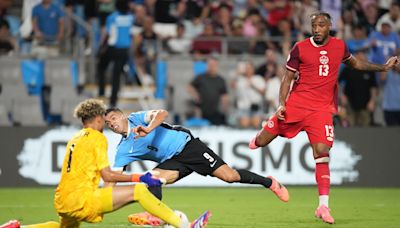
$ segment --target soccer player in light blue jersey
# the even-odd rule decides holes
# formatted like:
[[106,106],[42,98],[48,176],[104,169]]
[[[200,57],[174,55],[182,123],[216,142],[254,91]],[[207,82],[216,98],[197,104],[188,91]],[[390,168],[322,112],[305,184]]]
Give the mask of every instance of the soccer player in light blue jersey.
[[[252,184],[258,184],[268,188],[277,195],[278,198],[285,202],[289,201],[289,194],[286,188],[272,177],[264,177],[244,169],[233,169],[229,166],[203,142],[198,138],[194,138],[189,129],[176,125],[172,126],[164,122],[169,113],[165,110],[155,110],[134,112],[127,116],[119,108],[111,108],[106,111],[105,118],[106,123],[113,132],[123,135],[117,149],[113,170],[123,172],[126,166],[135,161],[150,160],[159,163],[153,170],[159,173],[159,178],[164,178],[169,185],[187,176],[193,172],[206,176],[211,176],[216,177],[228,183],[235,183],[233,182]],[[146,213],[140,213],[132,216],[140,217],[140,223],[147,220],[154,221],[153,217]],[[152,187],[148,189],[160,199],[162,198],[161,187]],[[150,223],[143,222],[148,225],[153,225]]]

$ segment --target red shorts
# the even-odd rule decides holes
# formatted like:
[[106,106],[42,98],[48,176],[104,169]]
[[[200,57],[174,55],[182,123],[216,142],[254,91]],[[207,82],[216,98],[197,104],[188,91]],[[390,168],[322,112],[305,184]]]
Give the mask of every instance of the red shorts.
[[285,120],[283,121],[277,119],[276,115],[273,115],[267,122],[264,127],[264,130],[270,133],[275,135],[279,135],[288,138],[292,138],[296,136],[299,132],[304,130],[307,134],[311,144],[322,143],[332,147],[334,139],[334,131],[332,113],[328,112],[320,111],[314,111],[292,108],[287,108],[285,114]]

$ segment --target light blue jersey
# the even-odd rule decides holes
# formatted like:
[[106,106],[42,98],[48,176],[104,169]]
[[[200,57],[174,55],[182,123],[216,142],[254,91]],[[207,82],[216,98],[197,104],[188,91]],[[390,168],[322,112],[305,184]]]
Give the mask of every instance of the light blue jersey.
[[122,138],[118,146],[115,159],[114,168],[121,168],[135,161],[142,160],[149,160],[161,163],[170,158],[180,153],[183,149],[188,141],[190,141],[191,137],[187,132],[175,130],[165,127],[162,125],[157,127],[147,135],[144,137],[134,138],[135,134],[131,130],[137,126],[148,126],[149,122],[145,121],[146,111],[141,112],[131,113],[128,119],[128,135]]
[[131,14],[122,14],[117,11],[108,16],[106,20],[106,31],[109,36],[108,40],[108,44],[113,47],[120,48],[129,48],[131,44],[132,37],[131,36],[131,27],[133,26],[134,20],[134,16]]

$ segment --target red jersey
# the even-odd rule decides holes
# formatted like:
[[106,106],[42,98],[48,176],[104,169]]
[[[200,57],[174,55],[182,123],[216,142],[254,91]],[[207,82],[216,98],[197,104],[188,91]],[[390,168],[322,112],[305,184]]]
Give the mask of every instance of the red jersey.
[[326,111],[336,113],[337,111],[337,94],[338,86],[337,82],[338,74],[341,63],[350,59],[351,55],[344,41],[333,37],[328,37],[328,42],[324,45],[320,46],[315,43],[311,37],[295,44],[288,57],[286,68],[291,71],[298,72],[298,77],[295,81],[285,106],[288,106],[307,110]]

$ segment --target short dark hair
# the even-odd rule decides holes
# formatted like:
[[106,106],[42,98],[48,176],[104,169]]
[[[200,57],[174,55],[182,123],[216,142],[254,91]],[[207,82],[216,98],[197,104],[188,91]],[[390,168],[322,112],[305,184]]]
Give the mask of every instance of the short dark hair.
[[121,109],[114,107],[106,109],[104,115],[107,115],[111,112],[116,112],[123,113]]
[[321,16],[325,17],[328,21],[332,22],[332,19],[329,13],[320,11],[321,12],[318,12],[314,13],[310,16],[312,20],[317,17],[320,16]]

